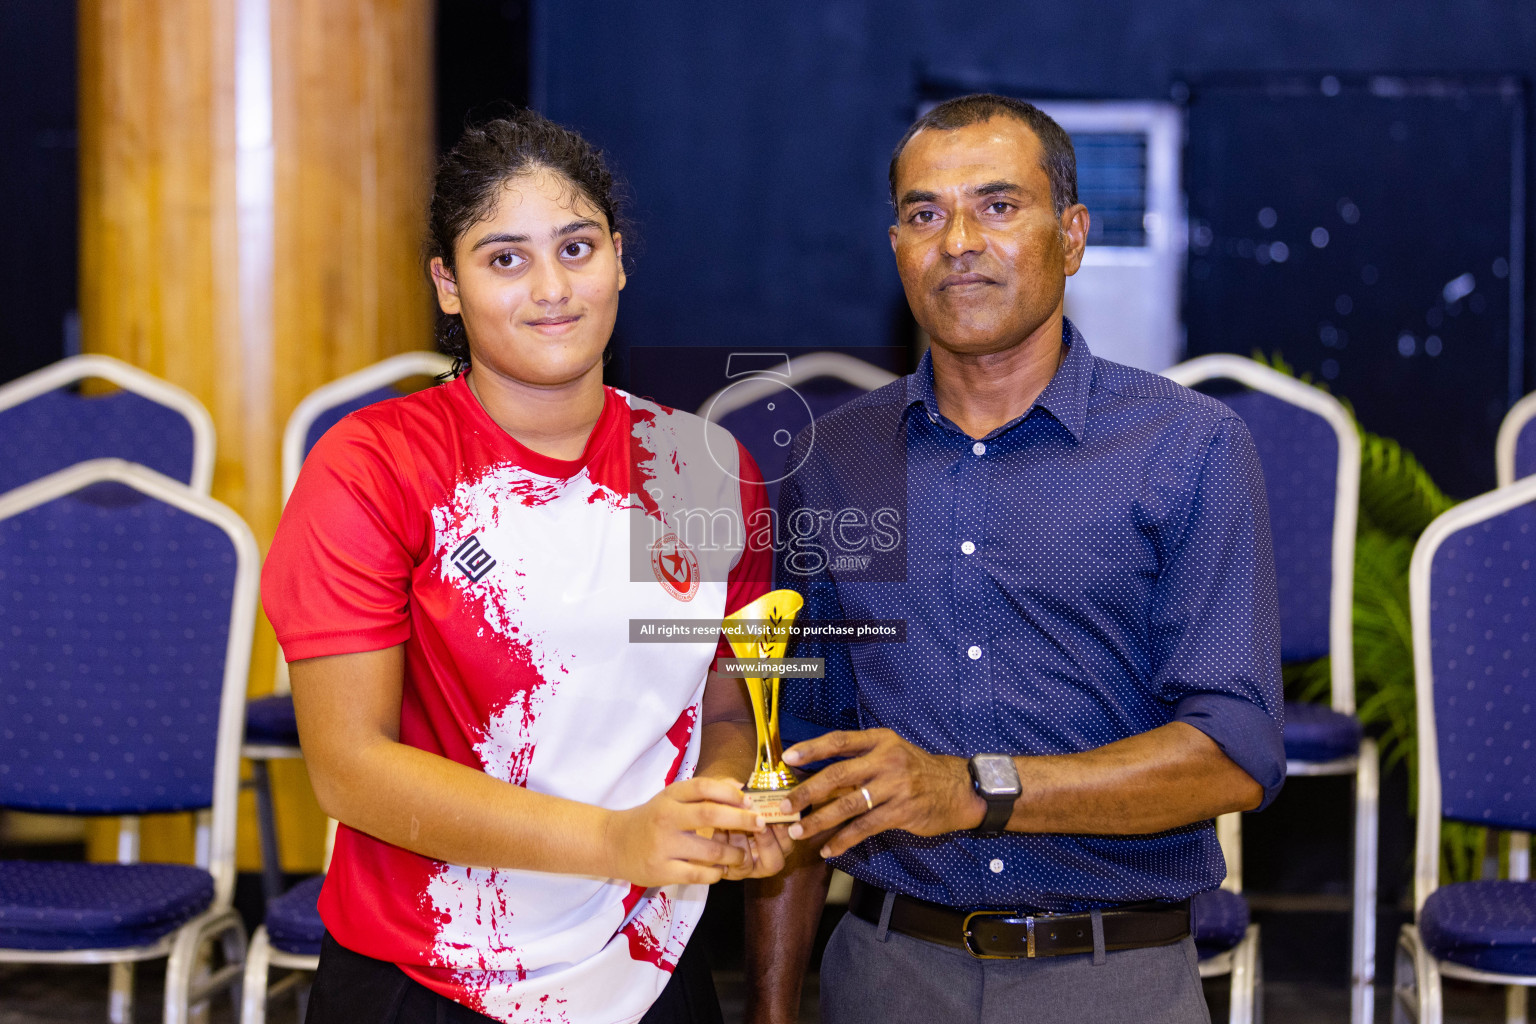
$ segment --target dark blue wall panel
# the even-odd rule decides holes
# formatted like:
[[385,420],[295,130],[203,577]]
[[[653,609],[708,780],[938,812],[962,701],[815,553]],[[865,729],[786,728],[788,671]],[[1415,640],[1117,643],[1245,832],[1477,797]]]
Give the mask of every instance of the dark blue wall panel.
[[608,150],[635,193],[634,213],[643,245],[621,307],[623,342],[642,345],[741,344],[883,344],[888,338],[896,285],[885,243],[884,158],[911,108],[910,69],[894,48],[899,35],[870,5],[754,4],[708,6],[668,3],[655,5],[548,4],[536,14],[535,76],[542,61],[545,112],[580,128]]
[[1502,2],[1347,3],[1313,0],[1250,4],[1195,0],[1040,4],[978,0],[962,5],[896,0],[841,0],[703,5],[676,1],[614,6],[582,0],[544,1],[534,11],[533,96],[548,114],[579,127],[608,150],[633,187],[644,245],[621,307],[621,344],[727,344],[849,345],[899,342],[907,320],[887,241],[886,160],[922,94],[922,83],[1004,88],[1042,96],[1166,98],[1174,82],[1220,72],[1264,70],[1334,72],[1536,73],[1536,6]]
[[75,4],[0,0],[0,310],[0,384],[57,360],[65,354],[67,330],[78,340],[73,327],[77,288],[77,180]]

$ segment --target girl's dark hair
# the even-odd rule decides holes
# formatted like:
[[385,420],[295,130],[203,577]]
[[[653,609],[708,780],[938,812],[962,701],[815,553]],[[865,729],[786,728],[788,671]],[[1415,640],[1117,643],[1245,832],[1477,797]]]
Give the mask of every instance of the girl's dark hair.
[[[450,272],[454,271],[454,243],[470,227],[491,213],[506,180],[543,169],[556,173],[605,216],[610,231],[621,230],[621,194],[599,151],[578,134],[530,110],[519,110],[467,127],[457,144],[440,159],[434,179],[425,252],[426,262],[439,257]],[[435,335],[439,349],[454,359],[453,376],[461,373],[469,366],[469,349],[461,316],[439,312]]]

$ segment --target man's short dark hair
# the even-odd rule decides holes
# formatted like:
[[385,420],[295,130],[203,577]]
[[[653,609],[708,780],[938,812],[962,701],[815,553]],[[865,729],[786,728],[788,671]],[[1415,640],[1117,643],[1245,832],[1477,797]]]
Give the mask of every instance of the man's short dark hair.
[[896,190],[897,163],[905,147],[915,134],[924,129],[951,130],[985,122],[994,117],[1010,117],[1027,125],[1042,143],[1042,165],[1049,179],[1053,206],[1057,216],[1077,201],[1076,161],[1071,137],[1051,118],[1031,103],[994,94],[974,94],[948,100],[938,105],[911,125],[896,146],[889,165],[890,196],[893,207],[898,205]]

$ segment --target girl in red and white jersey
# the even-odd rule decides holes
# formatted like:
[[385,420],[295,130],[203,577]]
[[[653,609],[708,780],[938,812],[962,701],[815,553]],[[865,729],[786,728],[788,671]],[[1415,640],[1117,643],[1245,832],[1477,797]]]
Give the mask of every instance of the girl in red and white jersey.
[[527,111],[471,129],[439,165],[431,208],[431,276],[443,315],[439,340],[461,371],[449,383],[357,411],[328,432],[308,456],[265,565],[262,597],[287,659],[309,775],[323,808],[342,823],[319,905],[328,932],[309,1004],[310,1022],[485,1020],[590,1024],[720,1020],[706,962],[684,949],[714,880],[774,874],[783,864],[782,835],[766,830],[740,792],[756,745],[741,683],[711,673],[718,643],[631,643],[631,619],[719,620],[769,589],[772,553],[750,536],[766,505],[753,461],[721,428],[602,385],[602,368],[625,278],[611,179],[596,151],[576,134]]

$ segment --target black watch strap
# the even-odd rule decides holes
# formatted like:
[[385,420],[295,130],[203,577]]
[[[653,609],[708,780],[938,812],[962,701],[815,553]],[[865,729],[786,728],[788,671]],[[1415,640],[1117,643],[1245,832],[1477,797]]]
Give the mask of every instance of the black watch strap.
[[1011,817],[1017,797],[1012,796],[997,798],[983,798],[987,803],[987,808],[981,823],[975,830],[981,833],[995,833],[1004,831],[1008,822]]

